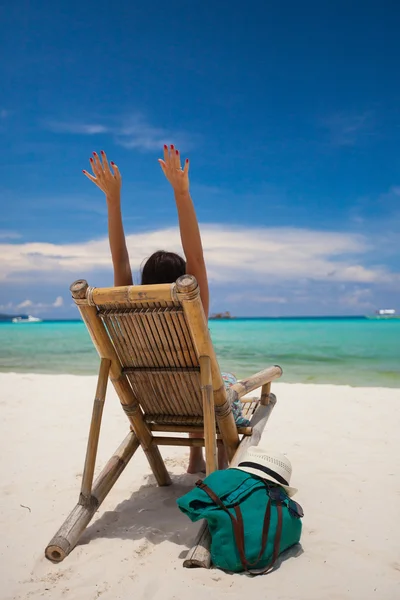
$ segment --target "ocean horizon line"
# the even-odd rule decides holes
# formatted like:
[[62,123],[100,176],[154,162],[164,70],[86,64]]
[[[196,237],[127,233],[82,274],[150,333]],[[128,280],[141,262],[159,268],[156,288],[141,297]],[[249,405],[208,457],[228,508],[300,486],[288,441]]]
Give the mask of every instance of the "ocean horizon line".
[[[353,319],[362,320],[368,320],[372,319],[383,320],[397,320],[395,319],[386,319],[373,315],[299,315],[265,316],[261,315],[257,316],[249,316],[237,315],[239,316],[223,317],[209,317],[209,320],[216,321],[222,321],[226,322],[230,321],[247,320],[305,320],[309,319],[316,320],[339,320],[344,319],[349,320]],[[51,323],[74,322],[83,322],[82,318],[48,318],[38,316],[41,320],[41,322]],[[8,323],[10,319],[21,316],[26,318],[28,315],[23,315],[19,313],[14,315],[1,315],[0,323]]]

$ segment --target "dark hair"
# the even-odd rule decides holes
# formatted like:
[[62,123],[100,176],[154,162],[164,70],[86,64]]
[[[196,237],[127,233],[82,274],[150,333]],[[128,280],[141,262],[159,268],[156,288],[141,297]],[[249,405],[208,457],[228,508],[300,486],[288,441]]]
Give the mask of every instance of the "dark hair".
[[147,260],[142,269],[142,276],[141,281],[142,285],[173,283],[181,276],[186,273],[186,263],[184,259],[176,253],[161,250],[152,254]]

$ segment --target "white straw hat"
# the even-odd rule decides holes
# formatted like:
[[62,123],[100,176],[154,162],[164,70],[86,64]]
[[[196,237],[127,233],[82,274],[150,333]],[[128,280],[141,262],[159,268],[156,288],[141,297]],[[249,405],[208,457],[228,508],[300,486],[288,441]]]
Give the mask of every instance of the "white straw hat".
[[279,485],[285,490],[289,497],[293,496],[298,490],[289,485],[292,472],[292,466],[286,455],[277,452],[269,451],[259,447],[250,447],[241,458],[240,463],[235,468],[255,475],[266,480],[271,481]]

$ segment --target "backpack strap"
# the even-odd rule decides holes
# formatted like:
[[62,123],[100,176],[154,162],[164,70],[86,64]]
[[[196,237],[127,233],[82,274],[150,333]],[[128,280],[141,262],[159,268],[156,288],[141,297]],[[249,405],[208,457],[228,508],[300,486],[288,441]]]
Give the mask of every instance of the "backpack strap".
[[[277,518],[278,516],[276,534],[274,539],[273,552],[272,558],[269,564],[265,567],[261,569],[246,569],[247,572],[254,575],[264,574],[268,572],[272,569],[278,558],[282,531],[282,506],[281,502],[276,503],[277,513]],[[269,501],[268,506],[271,506],[271,501]],[[261,552],[259,559],[262,555]],[[265,529],[263,535],[263,537],[265,533]]]
[[210,487],[204,484],[202,480],[198,480],[195,485],[199,488],[203,490],[217,506],[219,506],[228,515],[231,520],[235,541],[239,552],[241,562],[244,569],[247,569],[247,562],[245,554],[244,545],[244,532],[242,516],[240,511],[240,517],[242,524],[241,528],[237,520],[226,507],[223,503],[221,499],[216,495]]
[[214,503],[227,513],[231,521],[236,544],[242,565],[245,571],[251,574],[263,574],[268,572],[273,566],[278,558],[282,531],[282,504],[278,499],[276,503],[278,520],[277,525],[277,529],[274,541],[272,559],[268,565],[262,569],[249,569],[252,565],[257,564],[263,555],[267,543],[271,517],[271,500],[269,499],[267,505],[264,518],[262,534],[261,549],[257,558],[254,562],[250,563],[246,558],[245,551],[245,545],[244,524],[241,510],[239,505],[234,506],[236,519],[226,507],[218,496],[213,491],[210,487],[206,485],[203,481],[199,480],[195,485],[206,493]]

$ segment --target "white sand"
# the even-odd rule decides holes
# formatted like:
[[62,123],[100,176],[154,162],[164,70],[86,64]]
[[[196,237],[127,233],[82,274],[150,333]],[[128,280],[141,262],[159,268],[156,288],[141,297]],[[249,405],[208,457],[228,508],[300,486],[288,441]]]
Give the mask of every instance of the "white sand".
[[[142,451],[138,451],[102,506],[79,544],[64,562],[54,565],[44,558],[44,548],[76,502],[78,495],[95,382],[93,377],[0,374],[1,404],[1,581],[0,596],[2,600],[37,598],[86,600],[149,599],[204,599],[256,597],[260,599],[292,600],[400,600],[400,390],[311,385],[278,384],[274,386],[278,401],[261,442],[289,454],[294,467],[293,484],[301,489],[297,497],[305,511],[301,553],[284,561],[277,570],[266,576],[252,578],[242,575],[229,575],[217,570],[183,569],[182,559],[197,529],[176,507],[175,499],[190,489],[197,477],[184,475],[187,449],[162,448],[175,485],[168,488],[156,488]],[[127,421],[110,386],[107,399],[99,453],[100,468],[127,432]]]

